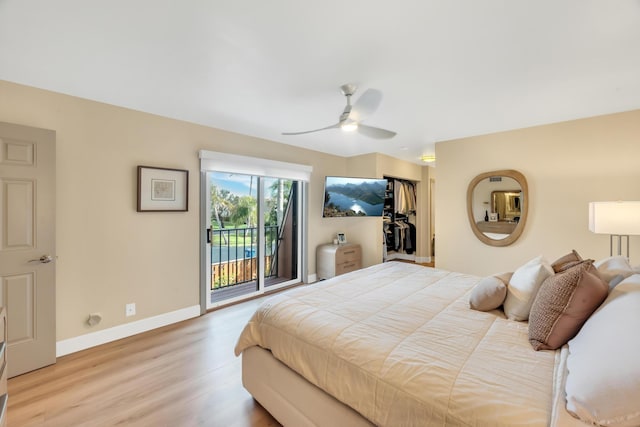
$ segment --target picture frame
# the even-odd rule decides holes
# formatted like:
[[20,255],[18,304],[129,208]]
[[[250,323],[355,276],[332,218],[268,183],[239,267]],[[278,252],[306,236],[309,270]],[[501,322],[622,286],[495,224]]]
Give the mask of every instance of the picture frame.
[[497,222],[498,220],[498,214],[496,213],[489,213],[489,222]]
[[337,236],[337,240],[339,245],[345,244],[347,243],[346,236],[344,233],[338,233]]
[[138,165],[137,170],[137,212],[184,212],[188,211],[188,170],[145,166]]

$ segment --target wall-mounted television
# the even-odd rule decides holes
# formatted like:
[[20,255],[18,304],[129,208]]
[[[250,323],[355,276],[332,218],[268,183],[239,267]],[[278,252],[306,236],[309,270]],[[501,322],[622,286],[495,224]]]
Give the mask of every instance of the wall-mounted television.
[[323,213],[323,217],[352,217],[375,216],[382,216],[387,183],[386,179],[368,178],[358,178],[327,176],[325,179]]

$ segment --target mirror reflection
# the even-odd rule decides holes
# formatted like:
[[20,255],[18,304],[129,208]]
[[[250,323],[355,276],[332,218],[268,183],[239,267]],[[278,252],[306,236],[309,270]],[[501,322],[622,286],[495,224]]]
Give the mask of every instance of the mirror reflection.
[[477,225],[481,232],[490,238],[499,240],[508,237],[513,231],[520,216],[521,187],[515,179],[504,176],[493,176],[481,180],[476,186],[473,192],[474,207],[473,210]]
[[522,196],[520,187],[516,190],[500,191],[492,191],[491,196],[491,204],[493,212],[497,213],[497,219],[502,220],[518,222],[520,215],[520,203]]
[[486,173],[475,178],[470,185],[468,191],[468,205],[469,217],[473,231],[483,242],[496,246],[505,246],[515,241],[521,232],[524,225],[520,224],[526,216],[526,182],[523,175],[516,171],[505,170]]

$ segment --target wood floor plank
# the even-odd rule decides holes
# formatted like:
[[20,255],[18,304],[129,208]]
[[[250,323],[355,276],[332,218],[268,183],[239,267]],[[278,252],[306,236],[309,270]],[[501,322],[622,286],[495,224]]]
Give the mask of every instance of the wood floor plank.
[[278,422],[251,397],[241,384],[241,359],[234,356],[233,349],[242,328],[262,299],[256,299],[208,313],[203,316],[59,358],[56,364],[9,380],[8,426],[45,426],[49,427],[90,426],[238,426],[280,426]]

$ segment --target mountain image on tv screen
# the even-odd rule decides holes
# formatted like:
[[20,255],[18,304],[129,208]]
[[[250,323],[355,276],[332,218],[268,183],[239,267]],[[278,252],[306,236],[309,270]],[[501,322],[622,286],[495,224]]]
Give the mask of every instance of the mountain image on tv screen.
[[386,179],[359,178],[337,177],[326,177],[325,185],[323,217],[330,217],[381,216],[383,211],[386,183]]

